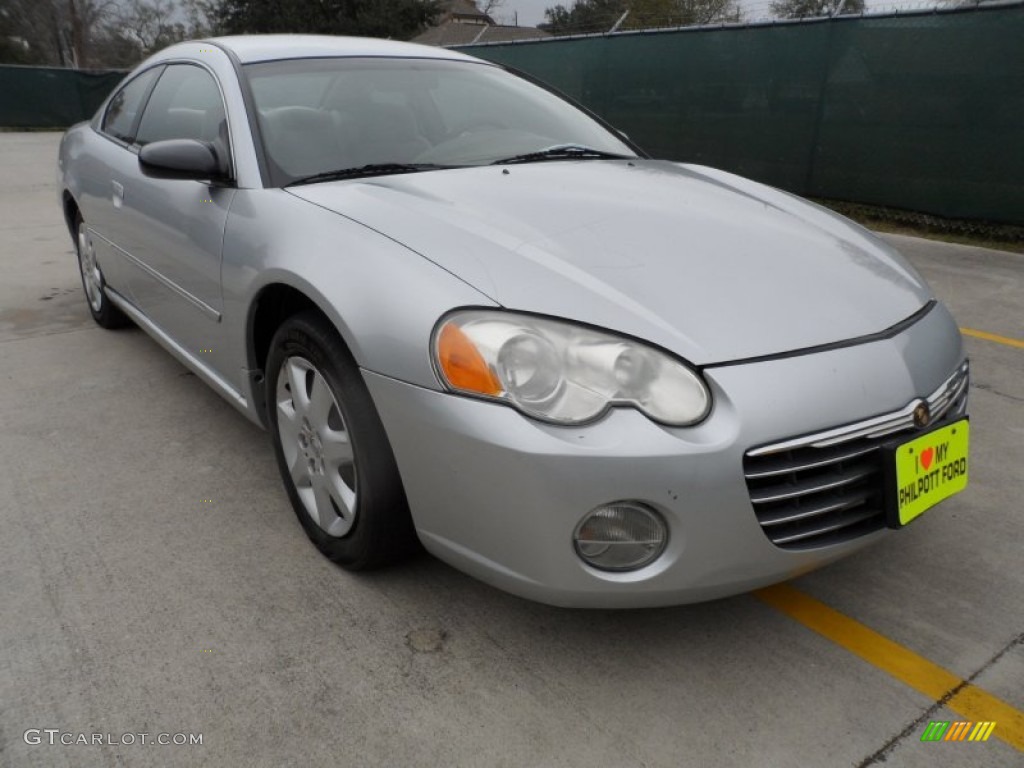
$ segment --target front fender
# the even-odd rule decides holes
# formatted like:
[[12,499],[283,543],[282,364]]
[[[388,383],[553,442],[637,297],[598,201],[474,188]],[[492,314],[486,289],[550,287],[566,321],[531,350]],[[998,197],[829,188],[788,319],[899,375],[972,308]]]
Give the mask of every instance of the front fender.
[[[233,202],[225,234],[222,268],[225,335],[233,349],[249,350],[251,308],[267,285],[284,284],[301,292],[325,314],[338,330],[360,367],[422,387],[440,388],[429,357],[430,336],[438,317],[454,308],[467,305],[494,306],[494,302],[461,280],[402,245],[346,217],[317,206],[278,189],[239,190]],[[239,360],[244,375],[252,363],[243,356]]]

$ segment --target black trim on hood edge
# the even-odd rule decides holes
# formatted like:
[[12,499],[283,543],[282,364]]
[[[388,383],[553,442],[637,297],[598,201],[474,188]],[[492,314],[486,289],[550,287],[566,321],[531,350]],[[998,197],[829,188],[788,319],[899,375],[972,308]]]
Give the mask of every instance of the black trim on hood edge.
[[895,336],[924,318],[937,304],[937,300],[932,298],[923,307],[905,319],[882,331],[845,340],[778,353],[764,355],[704,365],[701,369],[710,369],[764,362],[784,359],[840,349],[891,338]]

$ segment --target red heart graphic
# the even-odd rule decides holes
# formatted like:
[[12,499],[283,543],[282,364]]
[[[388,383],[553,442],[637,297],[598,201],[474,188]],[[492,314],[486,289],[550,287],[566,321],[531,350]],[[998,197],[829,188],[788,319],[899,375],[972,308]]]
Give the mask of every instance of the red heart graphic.
[[921,464],[926,471],[929,468],[934,458],[934,447],[930,447],[921,451],[920,458]]

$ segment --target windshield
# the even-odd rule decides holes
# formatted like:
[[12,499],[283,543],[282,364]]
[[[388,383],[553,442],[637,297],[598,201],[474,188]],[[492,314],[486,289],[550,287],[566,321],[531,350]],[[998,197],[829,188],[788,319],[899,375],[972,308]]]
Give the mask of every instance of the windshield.
[[489,64],[426,59],[334,58],[288,60],[245,65],[273,183],[279,187],[315,175],[377,166],[402,167],[407,171],[482,165],[561,147],[583,148],[594,152],[549,153],[532,159],[587,159],[610,155],[634,157],[635,151],[601,124],[551,92]]

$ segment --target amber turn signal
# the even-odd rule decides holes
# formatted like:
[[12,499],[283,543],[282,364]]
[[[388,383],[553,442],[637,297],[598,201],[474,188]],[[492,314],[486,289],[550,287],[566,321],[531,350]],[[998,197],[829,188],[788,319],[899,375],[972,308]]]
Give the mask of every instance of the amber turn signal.
[[443,325],[437,340],[437,356],[441,371],[450,386],[457,390],[472,392],[492,396],[500,395],[503,391],[501,384],[472,342],[458,326],[450,322]]

